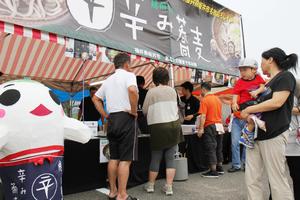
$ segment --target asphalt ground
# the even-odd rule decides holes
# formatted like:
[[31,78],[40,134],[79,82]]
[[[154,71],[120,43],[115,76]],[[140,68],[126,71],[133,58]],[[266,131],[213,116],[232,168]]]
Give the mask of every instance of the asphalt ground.
[[[246,192],[244,176],[244,172],[228,173],[227,170],[230,166],[225,164],[224,169],[226,170],[225,174],[216,179],[206,178],[201,177],[200,173],[193,174],[189,175],[189,179],[186,181],[178,182],[174,182],[173,188],[174,194],[173,196],[166,196],[162,193],[161,188],[165,182],[163,179],[156,182],[155,188],[155,192],[151,194],[146,193],[143,189],[143,185],[138,186],[130,189],[128,191],[129,194],[141,200],[183,200],[226,200],[246,200]],[[103,194],[95,190],[93,191],[89,191],[87,192],[68,195],[63,198],[66,200],[105,200],[108,198]],[[265,194],[266,194],[265,199],[268,199],[269,194],[268,189],[268,183],[266,182]]]

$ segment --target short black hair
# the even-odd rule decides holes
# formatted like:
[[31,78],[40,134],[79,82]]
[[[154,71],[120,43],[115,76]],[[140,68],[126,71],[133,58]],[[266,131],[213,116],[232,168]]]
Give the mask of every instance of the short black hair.
[[204,82],[201,84],[201,88],[203,88],[207,90],[207,91],[211,91],[211,84],[207,82]]
[[114,62],[115,69],[123,68],[123,66],[126,62],[130,62],[130,56],[126,53],[121,53],[117,54],[114,58],[113,62]]
[[92,85],[89,89],[90,92],[96,90],[97,90],[97,88],[93,86]]
[[140,85],[144,85],[145,83],[145,78],[142,76],[136,76],[137,83],[138,87]]
[[194,88],[192,83],[188,81],[184,82],[182,85],[181,83],[181,87],[183,87],[185,89],[191,91],[189,92],[193,92]]
[[160,67],[159,67],[153,70],[153,81],[156,86],[158,86],[160,84],[164,85],[168,85],[169,79],[169,73],[167,69]]

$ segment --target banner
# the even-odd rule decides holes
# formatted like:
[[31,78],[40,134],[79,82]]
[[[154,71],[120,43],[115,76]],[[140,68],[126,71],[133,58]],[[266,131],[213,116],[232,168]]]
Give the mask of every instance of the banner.
[[236,66],[242,56],[243,56],[241,39],[242,35],[240,21],[240,15],[212,1],[186,0],[59,0],[34,0],[30,1],[26,0],[11,0],[0,3],[0,20],[57,34],[99,45],[104,46],[161,61],[172,63],[178,65],[236,75],[238,71],[232,66]]
[[186,0],[178,1],[169,1],[169,5],[171,6],[171,11],[168,13],[173,26],[172,30],[171,45],[171,54],[173,59],[174,64],[204,69],[209,71],[220,72],[228,74],[237,74],[235,67],[237,66],[242,55],[240,15],[212,1]]
[[84,59],[87,59],[95,61],[97,60],[96,55],[97,50],[97,46],[94,44],[89,43],[84,41],[76,40],[75,40],[71,38],[66,38],[66,42],[65,46],[66,46],[65,56],[70,57],[78,58],[82,58],[85,57],[81,54],[83,53],[87,53],[87,57]]
[[213,83],[217,85],[224,85],[225,79],[225,78],[224,74],[223,74],[216,72],[212,74],[212,83]]
[[100,138],[100,151],[99,149],[100,153],[99,162],[102,163],[107,163],[109,160],[110,156],[109,147],[109,143],[108,139],[104,138]]
[[228,82],[228,87],[233,88],[235,85],[238,79],[238,77],[232,76],[230,76]]

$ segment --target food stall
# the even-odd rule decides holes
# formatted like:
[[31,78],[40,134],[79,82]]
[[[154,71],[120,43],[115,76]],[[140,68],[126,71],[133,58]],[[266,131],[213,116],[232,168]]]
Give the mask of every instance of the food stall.
[[[237,72],[233,67],[243,55],[241,23],[241,16],[217,3],[209,1],[159,1],[155,0],[141,1],[103,1],[101,6],[96,6],[96,2],[66,0],[28,1],[11,0],[0,4],[0,70],[2,74],[0,81],[22,78],[28,78],[40,81],[50,87],[59,89],[73,93],[83,89],[94,83],[104,80],[115,71],[112,62],[113,56],[120,51],[128,52],[131,56],[132,71],[137,75],[145,76],[146,82],[146,87],[152,87],[152,70],[158,66],[166,68],[170,71],[172,86],[177,86],[187,80],[198,83],[209,75],[219,84],[231,75],[236,76]],[[66,193],[78,192],[98,188],[106,185],[106,164],[100,164],[100,152],[101,138],[96,137],[87,144],[81,145],[66,140],[65,144],[64,189]],[[139,184],[146,181],[150,157],[149,136],[140,136],[139,161],[132,165],[129,185]]]

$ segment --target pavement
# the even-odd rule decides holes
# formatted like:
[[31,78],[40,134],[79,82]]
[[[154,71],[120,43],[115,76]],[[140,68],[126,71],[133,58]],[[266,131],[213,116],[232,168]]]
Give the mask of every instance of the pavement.
[[[225,164],[224,168],[225,170],[225,174],[216,179],[209,178],[205,178],[201,177],[200,173],[190,174],[188,181],[174,182],[173,188],[174,194],[173,196],[164,196],[166,195],[160,191],[165,182],[166,181],[162,179],[157,181],[155,187],[155,192],[151,194],[146,193],[143,189],[143,185],[142,185],[129,189],[128,192],[130,195],[136,197],[141,200],[246,200],[246,191],[244,177],[244,172],[228,173],[227,170],[230,166]],[[106,200],[107,196],[95,190],[79,193],[63,196],[65,200]],[[269,194],[268,189],[268,184],[266,181],[265,186],[265,198],[263,199],[268,199]],[[4,199],[3,198],[0,190],[0,200]]]
[[[143,185],[142,185],[129,189],[128,192],[130,195],[136,197],[141,200],[203,200],[246,200],[246,191],[244,177],[244,172],[228,173],[227,170],[230,166],[225,164],[224,169],[226,170],[224,175],[219,177],[218,179],[206,178],[201,177],[200,173],[192,174],[189,175],[189,179],[186,181],[178,182],[174,182],[173,188],[174,194],[173,196],[166,196],[161,192],[161,188],[165,182],[163,179],[157,181],[155,187],[155,192],[151,194],[146,193],[143,189]],[[105,200],[108,198],[103,194],[94,190],[95,191],[89,191],[87,192],[68,195],[63,198],[66,200]],[[267,186],[266,188],[266,199],[268,198]],[[265,185],[268,186],[267,182]]]

